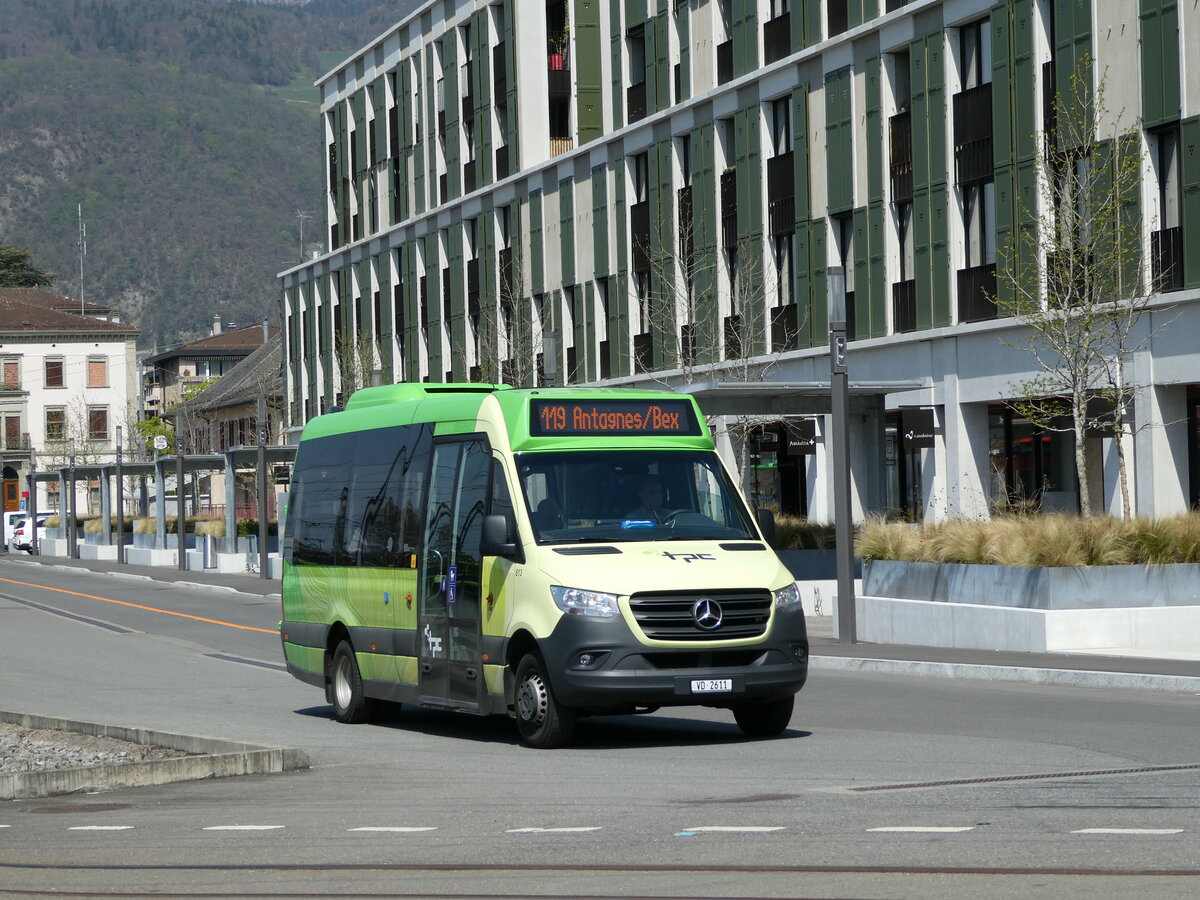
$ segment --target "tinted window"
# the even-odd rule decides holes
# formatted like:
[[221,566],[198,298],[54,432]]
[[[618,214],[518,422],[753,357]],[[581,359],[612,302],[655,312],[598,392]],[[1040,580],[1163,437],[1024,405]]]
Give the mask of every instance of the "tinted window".
[[345,506],[355,447],[355,436],[351,434],[314,439],[303,442],[298,451],[289,506],[291,521],[293,562],[328,565],[337,563],[345,533]]

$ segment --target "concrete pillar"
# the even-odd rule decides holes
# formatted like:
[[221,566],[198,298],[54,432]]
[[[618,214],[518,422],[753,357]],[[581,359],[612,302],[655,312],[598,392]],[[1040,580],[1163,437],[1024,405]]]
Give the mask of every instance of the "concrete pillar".
[[99,481],[101,498],[101,516],[102,522],[101,543],[105,545],[111,544],[111,473],[106,467],[101,470]]
[[1184,385],[1152,385],[1138,391],[1136,401],[1136,416],[1138,432],[1133,441],[1137,505],[1134,512],[1140,517],[1162,517],[1182,514],[1188,511],[1188,488],[1187,393]]

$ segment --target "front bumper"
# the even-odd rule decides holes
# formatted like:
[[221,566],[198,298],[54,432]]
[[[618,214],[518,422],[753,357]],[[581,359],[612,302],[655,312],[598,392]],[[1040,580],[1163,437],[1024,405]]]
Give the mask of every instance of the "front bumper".
[[[798,603],[793,611],[777,611],[767,635],[755,644],[731,647],[716,641],[697,642],[690,646],[650,647],[639,641],[622,618],[600,619],[568,615],[562,617],[551,635],[539,643],[556,696],[562,704],[586,710],[600,711],[626,708],[695,705],[729,707],[743,703],[791,696],[803,687],[808,671],[808,643],[803,611]],[[715,693],[692,692],[693,680],[729,679],[731,689]],[[591,653],[596,660],[590,665],[580,664],[580,656]]]

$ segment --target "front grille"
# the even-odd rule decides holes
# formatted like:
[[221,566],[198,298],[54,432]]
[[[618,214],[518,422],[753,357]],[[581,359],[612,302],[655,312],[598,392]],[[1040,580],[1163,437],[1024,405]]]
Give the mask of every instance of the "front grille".
[[[630,597],[630,606],[636,621],[647,639],[670,641],[716,641],[740,639],[760,636],[765,632],[771,611],[771,595],[765,591],[723,591],[703,592],[690,591],[684,592],[640,593]],[[705,597],[714,601],[721,609],[721,625],[711,630],[700,627],[692,613],[696,603]]]
[[699,652],[687,650],[657,653],[643,653],[642,658],[654,669],[680,669],[739,668],[759,664],[768,653],[760,647],[747,650],[734,650]]

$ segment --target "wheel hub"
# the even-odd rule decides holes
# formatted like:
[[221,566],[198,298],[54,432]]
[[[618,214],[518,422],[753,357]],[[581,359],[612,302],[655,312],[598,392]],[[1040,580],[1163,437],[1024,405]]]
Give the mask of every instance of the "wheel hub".
[[516,700],[517,712],[520,720],[534,727],[539,726],[545,718],[548,705],[548,693],[544,682],[539,675],[531,674],[522,683],[518,692]]

